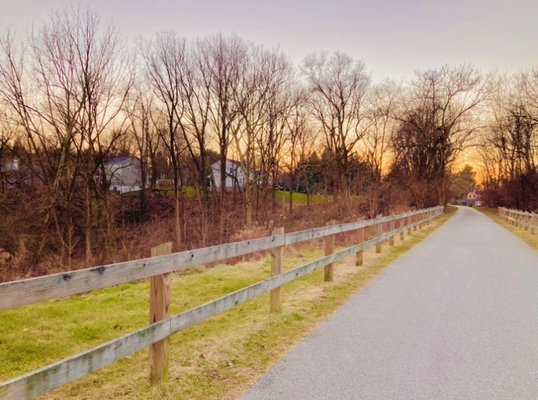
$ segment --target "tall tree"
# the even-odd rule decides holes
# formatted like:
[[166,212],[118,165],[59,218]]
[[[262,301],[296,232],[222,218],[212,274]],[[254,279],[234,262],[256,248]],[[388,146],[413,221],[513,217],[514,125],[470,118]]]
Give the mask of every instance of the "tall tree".
[[209,122],[211,129],[212,138],[211,142],[215,143],[218,149],[220,168],[219,196],[220,214],[219,233],[222,241],[225,229],[224,208],[226,189],[226,166],[231,140],[231,127],[238,116],[237,108],[234,102],[235,95],[238,91],[244,65],[247,59],[248,46],[237,36],[225,37],[221,33],[198,41],[197,46],[199,53],[200,68],[207,71],[212,106],[209,110]]
[[184,180],[181,158],[186,148],[184,138],[185,133],[182,129],[185,116],[185,100],[183,94],[183,84],[187,73],[186,52],[186,42],[173,32],[159,32],[153,41],[142,44],[141,48],[145,63],[148,80],[155,96],[162,106],[166,122],[166,131],[162,131],[162,139],[167,151],[172,166],[175,210],[175,243],[178,250],[183,248],[184,242],[185,217],[184,212],[183,184]]
[[457,67],[444,67],[417,73],[415,80],[411,82],[410,92],[398,117],[401,124],[392,141],[395,157],[394,171],[399,171],[401,177],[412,194],[416,205],[421,207],[433,204],[447,204],[449,168],[463,150],[469,145],[470,141],[481,127],[475,113],[491,92],[490,80],[471,67],[466,65]]
[[161,133],[163,131],[161,114],[155,105],[155,98],[144,82],[139,80],[136,85],[136,89],[132,91],[130,98],[125,110],[128,116],[129,123],[128,130],[128,135],[133,141],[133,148],[131,152],[137,155],[140,160],[140,166],[142,187],[140,191],[140,216],[143,221],[146,217],[147,212],[146,193],[146,187],[148,183],[152,190],[155,186],[158,173],[156,158],[157,154],[162,142]]
[[234,145],[234,150],[241,162],[241,168],[244,179],[244,200],[247,226],[253,225],[256,201],[260,179],[266,171],[261,171],[261,153],[266,152],[269,145],[267,137],[263,139],[264,131],[267,127],[270,109],[269,105],[274,100],[280,86],[286,79],[289,69],[289,63],[280,50],[267,50],[262,47],[251,47],[250,56],[244,67],[240,84],[235,94],[238,116],[232,128],[232,134]]
[[538,76],[536,71],[529,71],[512,78],[501,80],[495,98],[492,102],[492,121],[487,132],[482,138],[480,150],[480,156],[485,177],[485,184],[490,200],[494,199],[500,205],[532,210],[538,207],[538,191],[536,184],[538,180]]
[[379,213],[380,191],[382,177],[389,157],[391,139],[397,129],[398,124],[395,118],[401,95],[401,89],[398,85],[391,81],[386,81],[372,87],[367,97],[368,103],[366,114],[367,124],[367,130],[361,145],[361,153],[364,159],[370,166],[372,173],[373,181],[369,184],[370,200],[370,209],[371,215],[376,215]]
[[293,192],[299,190],[300,183],[299,176],[300,173],[299,168],[302,164],[305,169],[305,164],[312,154],[315,152],[317,143],[317,136],[311,126],[309,119],[309,113],[307,107],[308,93],[300,87],[296,87],[289,95],[290,103],[290,108],[286,118],[286,125],[287,131],[285,144],[284,144],[282,161],[288,173],[289,205],[289,212],[291,213],[293,209]]
[[362,62],[354,60],[346,54],[340,52],[336,52],[330,56],[326,53],[315,53],[306,57],[302,66],[302,71],[306,79],[307,85],[311,93],[310,98],[310,106],[312,115],[317,121],[325,137],[325,147],[327,152],[333,159],[339,181],[338,190],[348,193],[348,184],[346,180],[346,173],[351,156],[355,150],[355,146],[364,135],[365,131],[363,125],[364,99],[370,81]]

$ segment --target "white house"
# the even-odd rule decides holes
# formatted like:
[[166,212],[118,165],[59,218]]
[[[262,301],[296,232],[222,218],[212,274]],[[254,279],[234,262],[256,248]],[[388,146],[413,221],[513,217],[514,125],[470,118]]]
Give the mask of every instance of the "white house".
[[7,189],[12,189],[18,187],[25,186],[29,187],[32,186],[34,179],[30,169],[23,166],[20,162],[18,158],[12,158],[0,163],[0,185]]
[[125,156],[121,157],[116,157],[107,161],[106,167],[108,178],[110,181],[110,190],[121,193],[123,193],[141,190],[143,186],[141,162],[137,157],[129,156]]
[[[240,163],[236,161],[230,160],[226,160],[226,172],[225,187],[226,189],[243,188],[245,183],[245,179]],[[216,162],[211,165],[211,173],[208,177],[209,181],[209,186],[213,188],[221,188],[221,166],[220,162]]]
[[473,190],[467,194],[465,199],[467,204],[467,205],[474,206],[480,206],[482,205],[481,196],[476,190]]
[[14,158],[7,161],[3,164],[2,169],[5,171],[19,171],[20,167],[19,159],[18,158]]

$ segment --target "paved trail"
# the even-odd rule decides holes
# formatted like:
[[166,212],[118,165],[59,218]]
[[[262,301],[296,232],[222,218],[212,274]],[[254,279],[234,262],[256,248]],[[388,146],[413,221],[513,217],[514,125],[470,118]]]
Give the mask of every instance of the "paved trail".
[[461,208],[456,215],[430,236],[399,259],[342,307],[246,393],[243,399],[290,399],[294,400],[321,399],[470,400],[475,399],[538,400],[538,252],[489,219],[473,209]]

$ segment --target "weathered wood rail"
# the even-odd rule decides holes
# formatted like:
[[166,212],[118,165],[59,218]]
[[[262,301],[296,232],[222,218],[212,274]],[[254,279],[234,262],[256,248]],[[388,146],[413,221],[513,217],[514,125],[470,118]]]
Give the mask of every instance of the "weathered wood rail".
[[500,207],[498,209],[499,216],[500,215],[503,217],[510,223],[515,226],[523,228],[526,230],[530,230],[531,234],[535,234],[538,230],[538,214],[534,213]]
[[[420,228],[443,213],[442,206],[351,223],[335,225],[285,234],[282,230],[274,230],[273,236],[164,255],[155,255],[166,253],[161,245],[154,253],[154,257],[4,283],[0,284],[0,310],[6,310],[42,301],[64,297],[147,278],[161,278],[152,283],[152,304],[150,325],[89,350],[4,382],[0,383],[0,399],[21,399],[34,398],[130,355],[151,346],[150,354],[157,354],[157,360],[151,366],[151,378],[155,381],[165,372],[167,361],[167,338],[172,334],[232,308],[265,292],[272,291],[270,311],[278,312],[281,307],[281,294],[278,289],[284,284],[308,274],[320,268],[325,268],[325,280],[332,281],[332,270],[336,261],[352,255],[356,255],[357,265],[362,264],[362,253],[364,249],[384,243],[394,244],[394,237]],[[199,306],[170,317],[167,314],[169,298],[169,273],[208,263],[223,261],[240,256],[271,249],[273,255],[272,276],[266,279]],[[282,251],[285,246],[324,237],[326,256],[281,273]],[[334,251],[334,235],[357,231],[356,237],[360,239],[359,243],[339,251]],[[374,237],[366,240],[366,228],[377,233]]]

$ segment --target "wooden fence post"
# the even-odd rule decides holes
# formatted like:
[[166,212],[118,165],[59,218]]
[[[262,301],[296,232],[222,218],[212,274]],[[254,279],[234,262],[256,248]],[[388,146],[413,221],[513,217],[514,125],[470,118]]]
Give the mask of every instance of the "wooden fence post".
[[[271,276],[274,276],[280,274],[282,270],[282,262],[283,256],[284,246],[280,246],[275,248],[271,250]],[[270,290],[270,312],[280,312],[282,308],[282,287],[278,287]],[[284,227],[279,228],[274,228],[271,235],[277,235],[284,234]]]
[[400,219],[399,223],[400,233],[400,241],[402,241],[404,240],[405,228],[405,218],[401,219]]
[[[170,317],[170,289],[171,273],[165,273],[165,274],[154,276],[150,278],[150,324]],[[150,379],[152,383],[156,383],[167,377],[168,372],[169,350],[169,342],[167,338],[153,344],[149,347]],[[151,257],[171,254],[172,250],[172,242],[166,242],[151,249]]]
[[[365,240],[365,227],[358,229],[357,236],[358,244],[363,243]],[[356,253],[356,257],[355,266],[359,266],[363,265],[363,250],[361,250]]]
[[[377,239],[381,239],[381,238],[383,231],[383,224],[379,222],[377,222],[376,225],[376,237]],[[382,245],[381,240],[379,240],[376,244],[376,253],[381,253],[382,251]],[[376,218],[376,219],[381,216],[379,214]]]
[[[335,235],[331,235],[326,237],[325,238],[325,256],[329,255],[334,253],[335,247]],[[332,282],[334,277],[334,262],[324,267],[324,281],[328,282]],[[335,225],[335,220],[331,220],[327,226]]]

